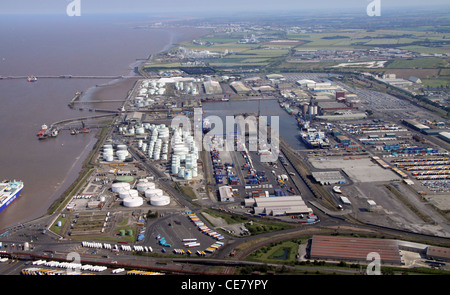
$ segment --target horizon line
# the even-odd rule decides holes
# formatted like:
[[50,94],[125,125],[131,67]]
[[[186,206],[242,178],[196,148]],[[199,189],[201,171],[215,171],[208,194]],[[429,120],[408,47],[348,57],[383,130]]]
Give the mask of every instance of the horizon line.
[[[122,12],[110,11],[82,11],[81,16],[104,15],[150,15],[154,16],[161,15],[173,15],[191,17],[195,15],[194,14],[200,17],[205,17],[205,14],[211,14],[210,17],[219,16],[223,16],[229,14],[243,13],[243,14],[254,13],[256,14],[261,13],[267,14],[284,13],[294,14],[300,12],[343,12],[354,13],[360,10],[366,6],[364,5],[356,7],[329,7],[325,8],[321,7],[297,8],[290,9],[286,8],[272,9],[268,8],[254,9],[245,9],[239,10],[233,9],[220,11],[215,9],[211,10],[202,10],[188,11],[184,10],[174,11],[126,11]],[[409,12],[426,8],[428,11],[440,8],[439,12],[443,13],[441,9],[444,7],[448,10],[450,10],[450,6],[443,4],[415,4],[411,5],[404,5],[382,6],[383,12],[397,12],[399,14],[405,11],[398,11],[399,8],[405,9]],[[52,15],[56,16],[61,15],[67,16],[66,11],[65,10],[60,12],[52,11],[30,12],[0,11],[0,15],[15,15],[38,16],[43,15],[47,16]]]

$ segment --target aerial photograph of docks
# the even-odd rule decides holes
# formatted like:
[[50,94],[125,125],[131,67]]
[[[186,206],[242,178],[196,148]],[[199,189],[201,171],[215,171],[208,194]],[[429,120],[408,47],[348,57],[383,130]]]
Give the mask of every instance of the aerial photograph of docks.
[[[269,1],[250,1],[215,4],[196,1],[156,13],[154,1],[129,1],[128,5],[74,1],[29,11],[9,0],[1,4],[0,31],[6,44],[0,44],[0,122],[2,126],[0,182],[0,275],[91,275],[116,276],[224,275],[233,276],[256,275],[260,278],[287,275],[450,275],[450,41],[450,7],[446,1],[436,1],[424,8],[419,2],[396,9],[395,1],[341,1],[316,1],[323,4],[304,9],[301,2],[281,1],[278,7]],[[265,291],[264,278],[240,289]],[[238,286],[228,282],[214,287],[231,291]],[[186,288],[203,288],[190,281]]]

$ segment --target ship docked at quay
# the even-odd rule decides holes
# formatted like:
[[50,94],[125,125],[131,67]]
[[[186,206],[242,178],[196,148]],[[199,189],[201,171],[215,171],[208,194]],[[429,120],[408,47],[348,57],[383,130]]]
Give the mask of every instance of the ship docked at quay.
[[305,121],[301,123],[298,124],[301,126],[302,130],[300,133],[301,140],[304,142],[307,147],[312,149],[319,148],[326,148],[330,147],[330,144],[328,139],[324,131],[321,131],[315,128],[311,127],[309,121]]
[[39,140],[43,140],[49,137],[57,137],[59,133],[59,131],[55,128],[50,128],[46,125],[45,124],[41,126],[41,128],[37,134]]
[[5,180],[0,183],[0,212],[2,211],[14,201],[19,195],[23,188],[23,182],[19,181],[9,181]]

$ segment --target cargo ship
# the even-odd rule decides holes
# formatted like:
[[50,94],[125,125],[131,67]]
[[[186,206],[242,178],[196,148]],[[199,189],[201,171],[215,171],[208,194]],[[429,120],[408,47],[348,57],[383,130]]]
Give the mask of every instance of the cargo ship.
[[4,181],[0,183],[0,212],[2,211],[14,201],[19,195],[23,188],[23,182],[19,181],[10,181],[4,180]]
[[324,132],[316,130],[317,129],[312,128],[308,128],[307,130],[300,133],[302,141],[305,143],[308,148],[327,148],[330,146],[327,138]]

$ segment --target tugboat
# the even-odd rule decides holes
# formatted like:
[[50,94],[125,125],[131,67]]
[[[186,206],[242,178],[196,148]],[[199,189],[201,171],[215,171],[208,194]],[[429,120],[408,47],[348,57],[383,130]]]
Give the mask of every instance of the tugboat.
[[56,129],[52,129],[51,134],[50,132],[50,137],[57,137],[59,135],[59,131]]
[[59,130],[52,126],[50,128],[45,124],[44,123],[41,127],[41,128],[37,134],[39,140],[43,140],[49,137],[55,138],[56,137],[59,135]]
[[48,126],[45,124],[44,123],[41,127],[41,128],[37,134],[39,140],[42,140],[47,138],[48,134]]

